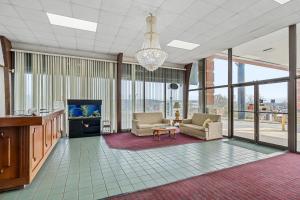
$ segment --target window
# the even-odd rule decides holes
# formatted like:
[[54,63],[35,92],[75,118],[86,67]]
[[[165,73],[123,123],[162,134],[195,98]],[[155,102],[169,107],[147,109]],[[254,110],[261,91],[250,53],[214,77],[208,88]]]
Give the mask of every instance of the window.
[[226,58],[225,57],[228,55],[224,55],[224,58],[225,59],[222,59],[211,57],[207,59],[206,64],[206,87],[212,87],[216,86],[227,85],[228,83],[228,62]]

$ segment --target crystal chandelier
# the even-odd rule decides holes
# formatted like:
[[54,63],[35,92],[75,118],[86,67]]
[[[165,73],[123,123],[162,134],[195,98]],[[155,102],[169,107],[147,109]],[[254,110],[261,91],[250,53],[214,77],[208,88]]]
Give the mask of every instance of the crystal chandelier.
[[146,19],[147,28],[147,32],[144,35],[144,41],[141,49],[136,52],[136,57],[140,65],[142,66],[149,71],[153,71],[157,69],[162,66],[167,57],[167,53],[161,49],[159,42],[159,36],[156,32],[156,17],[151,14]]

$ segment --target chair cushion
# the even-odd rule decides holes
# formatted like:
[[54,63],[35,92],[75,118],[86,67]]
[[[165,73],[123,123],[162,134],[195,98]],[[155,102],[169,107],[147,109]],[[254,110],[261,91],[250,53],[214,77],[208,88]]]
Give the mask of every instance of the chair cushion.
[[137,127],[139,129],[145,129],[157,127],[164,126],[167,124],[138,124]]
[[194,124],[182,124],[183,127],[191,128],[192,129],[205,131],[205,127],[196,125]]

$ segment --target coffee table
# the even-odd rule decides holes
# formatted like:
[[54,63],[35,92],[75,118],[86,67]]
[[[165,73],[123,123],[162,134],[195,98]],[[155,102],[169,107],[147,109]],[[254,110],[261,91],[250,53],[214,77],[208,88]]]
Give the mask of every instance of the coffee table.
[[168,133],[170,138],[172,134],[173,136],[173,138],[176,139],[176,131],[177,127],[171,126],[168,126],[164,127],[156,127],[152,128],[153,132],[153,138],[154,140],[156,135],[159,141],[160,140],[160,136],[161,134],[165,134]]

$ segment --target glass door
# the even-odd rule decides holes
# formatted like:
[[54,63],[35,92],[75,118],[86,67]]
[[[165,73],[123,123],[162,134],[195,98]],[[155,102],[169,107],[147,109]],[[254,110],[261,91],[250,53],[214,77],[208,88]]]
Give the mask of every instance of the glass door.
[[251,140],[255,140],[255,125],[254,121],[255,117],[255,106],[254,85],[250,85],[252,86],[246,86],[234,87],[233,96],[234,94],[233,104],[234,108],[233,112],[234,116],[233,125],[233,136],[237,137]]
[[287,82],[278,83],[266,84],[259,85],[259,110],[258,108],[259,116],[259,142],[262,142],[277,145],[283,146],[287,147],[288,145],[288,111],[287,96],[288,98],[288,86]]

